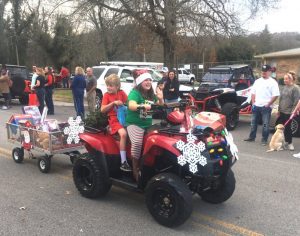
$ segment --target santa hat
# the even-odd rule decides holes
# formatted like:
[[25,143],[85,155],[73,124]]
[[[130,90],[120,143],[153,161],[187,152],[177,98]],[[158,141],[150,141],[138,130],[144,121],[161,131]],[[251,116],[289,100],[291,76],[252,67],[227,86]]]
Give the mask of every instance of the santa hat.
[[140,75],[136,78],[135,82],[136,86],[137,86],[143,82],[144,81],[148,79],[151,79],[152,81],[152,77],[150,73],[144,73]]

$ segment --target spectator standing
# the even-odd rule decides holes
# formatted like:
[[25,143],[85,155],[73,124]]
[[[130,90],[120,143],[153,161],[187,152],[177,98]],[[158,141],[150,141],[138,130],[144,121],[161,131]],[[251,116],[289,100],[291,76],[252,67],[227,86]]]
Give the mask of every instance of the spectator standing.
[[88,109],[90,113],[95,111],[96,93],[97,80],[95,76],[93,74],[93,69],[90,67],[89,66],[86,70],[86,92],[88,107]]
[[1,92],[5,100],[5,105],[2,106],[2,109],[5,110],[9,109],[10,105],[10,86],[11,82],[9,76],[8,77],[8,72],[5,65],[2,65],[0,77],[0,94]]
[[69,88],[69,80],[70,74],[69,69],[64,66],[63,65],[60,72],[61,80],[62,78],[63,88]]
[[44,89],[45,83],[46,83],[44,70],[41,68],[37,67],[36,69],[36,73],[38,76],[37,75],[35,86],[34,84],[33,88],[36,92],[37,97],[39,102],[39,110],[42,115],[44,107],[45,99],[45,87]]
[[163,91],[163,96],[165,100],[165,103],[169,103],[178,102],[179,94],[179,82],[176,76],[175,75],[175,71],[171,70],[168,73],[168,77],[165,83],[165,85]]
[[48,66],[46,66],[45,69],[46,84],[45,85],[45,101],[48,108],[48,115],[54,115],[54,110],[53,97],[54,81],[54,77],[52,72],[52,68]]
[[256,80],[253,85],[251,92],[252,109],[251,128],[250,134],[248,138],[244,139],[244,141],[255,141],[258,123],[261,116],[263,124],[262,133],[262,138],[261,143],[263,146],[267,145],[268,138],[269,134],[269,125],[271,114],[273,104],[280,94],[278,85],[277,81],[270,77],[271,73],[271,65],[262,65],[262,77]]
[[86,83],[84,73],[84,71],[82,67],[76,67],[75,70],[75,74],[71,87],[73,95],[74,104],[77,116],[81,116],[82,120],[83,119],[85,118],[84,103],[84,91],[86,87]]
[[[279,98],[278,117],[276,121],[276,125],[279,124],[285,124],[288,119],[289,119],[299,100],[300,96],[299,88],[295,83],[293,76],[289,73],[288,73],[284,75],[284,83],[285,85],[282,90]],[[292,143],[292,137],[291,122],[290,122],[286,124],[284,131],[284,135],[286,144],[285,147],[289,150],[293,151],[294,147]]]

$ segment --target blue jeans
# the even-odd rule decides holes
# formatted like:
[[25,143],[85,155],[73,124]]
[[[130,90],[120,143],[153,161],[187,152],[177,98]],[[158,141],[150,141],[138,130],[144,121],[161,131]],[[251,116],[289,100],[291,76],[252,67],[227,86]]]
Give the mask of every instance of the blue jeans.
[[253,104],[252,110],[251,125],[251,129],[250,133],[249,138],[254,139],[256,138],[256,135],[258,123],[260,120],[261,117],[262,121],[262,126],[263,124],[262,133],[262,141],[263,141],[267,142],[269,134],[269,125],[271,114],[272,109],[269,107],[262,107],[254,106]]
[[48,108],[48,114],[54,114],[54,110],[53,97],[53,88],[49,87],[45,87],[45,101]]
[[82,116],[81,117],[83,121],[85,117],[84,102],[84,90],[80,91],[77,90],[73,91],[73,95],[74,105],[76,111],[76,115],[78,116]]

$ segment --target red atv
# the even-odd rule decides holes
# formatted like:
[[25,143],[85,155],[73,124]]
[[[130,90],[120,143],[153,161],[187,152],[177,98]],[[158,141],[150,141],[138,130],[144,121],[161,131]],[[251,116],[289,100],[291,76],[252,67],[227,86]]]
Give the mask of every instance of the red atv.
[[[97,132],[86,132],[80,135],[80,138],[89,152],[78,157],[74,164],[73,171],[73,180],[81,195],[88,198],[94,198],[104,196],[110,189],[112,184],[138,191],[145,193],[147,208],[158,223],[170,227],[181,225],[188,219],[192,212],[192,194],[198,193],[204,201],[217,204],[225,201],[230,198],[235,189],[235,178],[231,167],[237,159],[237,148],[233,142],[232,137],[225,128],[225,115],[209,112],[202,112],[193,117],[190,109],[185,102],[181,102],[178,110],[167,114],[165,119],[149,128],[145,133],[138,183],[134,181],[130,172],[124,172],[120,170],[119,142],[105,130]],[[160,111],[166,114],[166,107],[153,106],[153,111]],[[128,144],[127,150],[128,162],[131,163],[130,144]]]

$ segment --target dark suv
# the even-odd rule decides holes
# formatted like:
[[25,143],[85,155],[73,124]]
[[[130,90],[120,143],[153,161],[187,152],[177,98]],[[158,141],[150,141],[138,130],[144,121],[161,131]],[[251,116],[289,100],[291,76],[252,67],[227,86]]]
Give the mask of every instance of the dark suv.
[[197,90],[193,90],[190,95],[199,111],[212,111],[221,113],[226,116],[226,125],[228,130],[233,130],[237,126],[239,119],[239,113],[242,108],[244,103],[248,98],[250,92],[250,88],[255,79],[253,75],[252,68],[248,65],[235,64],[237,65],[222,65],[210,68],[208,72],[205,74],[200,85]]
[[201,85],[207,85],[212,88],[232,88],[236,90],[236,91],[248,88],[249,87],[254,83],[255,77],[254,77],[252,68],[248,65],[244,64],[236,64],[232,65],[221,65],[214,67],[209,68],[209,71],[203,76]]
[[[6,68],[8,71],[9,76],[12,81],[12,85],[10,89],[11,96],[12,100],[16,98],[19,99],[20,103],[24,105],[28,104],[29,97],[29,93],[31,92],[30,86],[31,82],[31,78],[29,74],[29,72],[25,66],[11,65],[6,65]],[[2,98],[3,97],[1,93],[0,94],[0,98]]]

